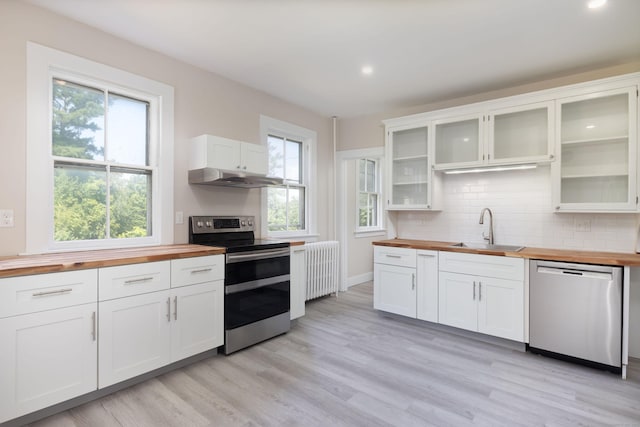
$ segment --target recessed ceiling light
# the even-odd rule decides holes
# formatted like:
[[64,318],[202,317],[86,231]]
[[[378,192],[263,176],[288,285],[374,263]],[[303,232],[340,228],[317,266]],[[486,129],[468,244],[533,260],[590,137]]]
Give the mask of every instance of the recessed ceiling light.
[[588,126],[587,124],[586,129],[594,129],[595,127],[595,125],[591,124],[589,125]]
[[607,2],[607,0],[590,0],[588,3],[588,8],[591,9],[595,9],[603,7]]
[[366,75],[370,75],[373,73],[373,69],[372,66],[366,65],[361,68],[361,70],[362,74]]

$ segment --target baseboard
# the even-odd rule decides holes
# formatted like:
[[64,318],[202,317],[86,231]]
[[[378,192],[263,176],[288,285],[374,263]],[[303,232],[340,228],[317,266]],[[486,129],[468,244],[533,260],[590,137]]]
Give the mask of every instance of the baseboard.
[[347,280],[347,289],[351,286],[357,285],[363,283],[369,282],[373,280],[373,272],[368,272],[366,273],[349,277]]

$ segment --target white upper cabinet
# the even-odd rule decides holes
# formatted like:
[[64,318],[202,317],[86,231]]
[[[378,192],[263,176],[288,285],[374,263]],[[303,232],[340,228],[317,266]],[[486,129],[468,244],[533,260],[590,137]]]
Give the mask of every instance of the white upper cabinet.
[[435,167],[442,170],[482,166],[540,162],[552,160],[553,136],[553,101],[486,110],[482,112],[436,120],[434,124],[435,142]]
[[238,141],[211,135],[202,135],[191,139],[191,151],[189,169],[194,170],[208,168],[247,173],[266,176],[268,172],[268,152],[266,146]]
[[482,136],[484,130],[483,121],[483,116],[480,114],[474,114],[447,119],[442,119],[434,122],[435,144],[435,163],[440,169],[453,168],[478,165],[483,162],[483,145],[484,139]]
[[552,101],[490,111],[488,118],[488,139],[487,160],[489,164],[536,162],[547,161],[553,159],[554,105]]
[[615,211],[636,210],[637,124],[637,86],[632,86],[557,100],[558,127],[557,132],[557,145],[558,161],[554,164],[553,173],[554,206],[557,211]]
[[386,208],[393,210],[424,209],[435,209],[433,193],[434,192],[432,167],[433,163],[429,142],[429,125],[418,124],[407,126],[391,126],[387,128],[387,153],[389,177],[387,191],[387,201]]

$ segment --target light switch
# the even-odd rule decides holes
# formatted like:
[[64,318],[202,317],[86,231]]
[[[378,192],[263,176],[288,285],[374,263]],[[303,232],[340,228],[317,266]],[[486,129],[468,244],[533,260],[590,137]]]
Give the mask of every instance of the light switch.
[[177,211],[175,214],[175,223],[178,224],[183,224],[184,220],[183,213],[182,211]]

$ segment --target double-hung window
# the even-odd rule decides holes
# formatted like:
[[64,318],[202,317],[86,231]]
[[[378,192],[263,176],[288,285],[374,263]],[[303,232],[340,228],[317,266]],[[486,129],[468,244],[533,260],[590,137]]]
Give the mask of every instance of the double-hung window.
[[282,186],[268,188],[268,232],[298,232],[306,229],[306,185],[304,181],[303,142],[285,137],[269,134],[268,138],[269,168],[269,176],[283,178],[284,182]]
[[283,178],[283,184],[279,186],[268,187],[263,190],[262,211],[262,233],[266,236],[286,237],[311,235],[314,231],[314,218],[313,214],[315,177],[314,164],[316,133],[304,128],[261,115],[261,131],[262,139],[268,148],[268,176]]
[[27,56],[27,158],[27,253],[65,250],[111,248],[173,243],[173,88],[162,83],[33,43],[28,43]]
[[154,171],[149,161],[149,102],[112,91],[105,87],[89,86],[54,77],[52,81],[52,121],[53,199],[53,233],[55,242],[146,237],[152,235],[152,191]]
[[357,214],[356,228],[356,232],[377,230],[381,228],[380,207],[381,198],[380,183],[380,168],[378,159],[362,158],[357,160],[357,206],[356,210]]

